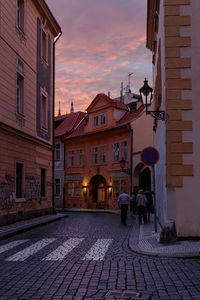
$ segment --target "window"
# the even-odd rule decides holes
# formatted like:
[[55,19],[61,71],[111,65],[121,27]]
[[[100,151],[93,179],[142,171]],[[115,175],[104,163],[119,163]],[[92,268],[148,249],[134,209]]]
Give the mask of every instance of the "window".
[[124,160],[127,160],[127,141],[123,141],[122,143],[121,141],[121,158],[124,158]]
[[56,161],[60,161],[60,144],[56,144],[55,147],[55,159]]
[[47,35],[45,31],[43,29],[42,31],[42,57],[45,61],[46,63],[47,61]]
[[60,183],[60,179],[55,179],[55,195],[58,195],[56,196],[60,195],[61,190]]
[[119,149],[120,151],[119,147],[119,143],[114,143],[113,152],[113,157],[114,161],[119,161]]
[[98,162],[98,147],[94,147],[93,149],[92,147],[92,164],[97,164]]
[[16,198],[23,198],[23,164],[21,163],[16,163]]
[[100,146],[100,157],[99,162],[101,163],[105,163],[106,161],[106,146]]
[[78,149],[76,152],[76,165],[78,166],[82,166],[83,164],[83,150],[82,149]]
[[123,158],[125,159],[123,160],[127,160],[127,141],[123,141],[120,143],[121,142],[114,143],[113,148],[113,160],[116,162]]
[[118,198],[118,197],[120,194],[120,186],[119,182],[121,181],[118,180],[114,180],[113,183],[113,192],[114,198]]
[[122,192],[124,191],[128,193],[128,181],[126,180],[113,180],[113,194],[115,199],[117,199]]
[[69,150],[68,153],[68,165],[69,167],[73,167],[74,165],[74,150]]
[[[104,113],[98,116],[94,116],[93,122],[93,126],[96,127],[100,125],[103,125],[106,124],[106,113]],[[100,121],[100,124],[99,123]]]
[[127,194],[128,192],[128,184],[127,180],[121,180],[121,193],[125,191]]
[[100,124],[102,125],[106,124],[106,115],[104,112],[102,115],[101,113],[101,117]]
[[94,116],[94,127],[97,127],[98,125],[98,116]]
[[67,193],[68,197],[81,197],[81,186],[82,188],[81,182],[68,182],[67,185]]
[[45,168],[41,168],[41,197],[45,197],[46,195],[46,170]]
[[17,74],[17,113],[23,115],[24,115],[24,79],[22,75],[18,73]]
[[17,25],[23,32],[24,30],[24,0],[17,0]]
[[41,96],[41,128],[45,130],[47,130],[47,98],[43,93]]

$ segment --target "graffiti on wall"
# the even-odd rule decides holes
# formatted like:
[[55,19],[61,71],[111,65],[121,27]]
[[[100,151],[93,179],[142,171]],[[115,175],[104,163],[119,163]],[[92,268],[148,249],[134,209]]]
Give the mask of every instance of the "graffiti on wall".
[[9,209],[13,206],[14,200],[13,192],[14,186],[14,178],[12,175],[8,174],[6,174],[5,177],[5,181],[1,182],[0,183],[0,209]]
[[25,193],[25,198],[26,200],[30,200],[35,199],[39,201],[40,199],[40,182],[34,177],[36,176],[26,176]]

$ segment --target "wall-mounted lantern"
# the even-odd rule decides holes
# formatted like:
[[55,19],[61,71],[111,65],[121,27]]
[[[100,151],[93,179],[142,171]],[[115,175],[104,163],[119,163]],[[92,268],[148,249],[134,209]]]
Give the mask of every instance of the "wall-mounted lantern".
[[130,169],[125,169],[126,162],[124,158],[122,157],[121,161],[120,159],[120,164],[121,170],[122,172],[130,174]]
[[152,111],[148,111],[148,106],[152,104],[151,103],[153,98],[153,90],[148,84],[148,80],[145,78],[143,87],[139,89],[141,90],[139,90],[142,100],[144,106],[145,104],[146,110],[146,115],[149,114],[153,117],[159,120],[165,121],[165,111],[158,111],[160,110]]
[[88,186],[86,185],[84,185],[82,186],[84,198],[84,202],[87,202],[87,190]]
[[87,194],[87,190],[88,186],[87,185],[83,185],[82,187],[84,195]]
[[108,189],[108,194],[110,198],[112,195],[112,185],[108,185],[107,187]]

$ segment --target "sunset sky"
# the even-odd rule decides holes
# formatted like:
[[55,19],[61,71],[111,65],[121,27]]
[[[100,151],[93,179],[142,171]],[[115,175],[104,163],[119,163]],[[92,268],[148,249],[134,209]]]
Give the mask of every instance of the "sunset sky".
[[111,93],[111,98],[119,97],[121,83],[122,81],[126,87],[129,73],[134,73],[131,77],[131,88],[132,92],[138,93],[139,88],[143,85],[144,77],[148,78],[151,85],[151,76],[152,72],[150,51],[146,49],[146,0],[46,0],[46,2],[62,29],[62,35],[56,46],[56,116],[58,112],[58,102],[60,101],[62,114],[69,113],[72,99],[75,111],[85,111],[91,102],[98,93]]

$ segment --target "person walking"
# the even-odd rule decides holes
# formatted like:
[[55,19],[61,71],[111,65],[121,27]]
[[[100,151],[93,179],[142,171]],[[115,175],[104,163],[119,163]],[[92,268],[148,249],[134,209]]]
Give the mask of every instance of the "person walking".
[[146,188],[144,192],[145,197],[146,195],[147,201],[146,207],[147,209],[147,221],[150,222],[150,216],[153,205],[153,200],[151,191],[147,188]]
[[141,188],[138,192],[138,193],[136,197],[136,201],[137,209],[139,224],[142,224],[142,220],[144,224],[147,222],[146,210],[147,200],[146,196],[145,196],[143,191]]
[[127,215],[128,207],[128,203],[130,199],[129,195],[124,191],[123,192],[123,193],[119,195],[118,200],[118,205],[120,206],[121,214],[121,221],[123,225],[126,225]]

